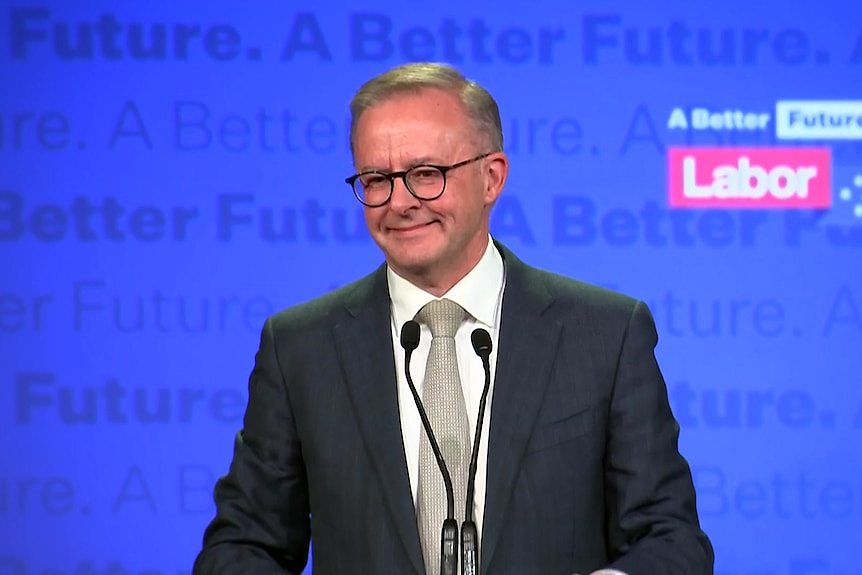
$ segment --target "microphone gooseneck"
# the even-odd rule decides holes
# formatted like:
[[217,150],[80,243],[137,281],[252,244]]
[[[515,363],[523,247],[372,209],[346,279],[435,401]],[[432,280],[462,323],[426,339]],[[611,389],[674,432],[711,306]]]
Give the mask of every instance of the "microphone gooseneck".
[[479,447],[486,403],[490,385],[490,356],[492,349],[492,343],[490,335],[485,329],[477,328],[471,333],[471,340],[474,351],[482,361],[485,375],[485,379],[479,407],[478,415],[469,471],[465,514],[465,518],[472,520],[473,516],[473,511],[475,484],[475,477],[477,469]]
[[490,356],[492,349],[492,342],[489,333],[481,328],[476,328],[471,335],[471,340],[474,351],[482,360],[485,376],[484,384],[479,409],[469,471],[466,502],[465,517],[461,531],[462,575],[476,575],[479,571],[479,545],[477,528],[473,518],[475,487],[475,479],[477,468],[478,454],[485,409],[490,386]]
[[420,338],[420,328],[417,322],[410,320],[403,325],[401,333],[401,344],[405,351],[405,373],[407,382],[421,419],[422,423],[443,478],[447,495],[447,518],[454,519],[454,493],[451,478],[443,456],[435,437],[426,413],[412,379],[409,367],[412,354],[418,346]]

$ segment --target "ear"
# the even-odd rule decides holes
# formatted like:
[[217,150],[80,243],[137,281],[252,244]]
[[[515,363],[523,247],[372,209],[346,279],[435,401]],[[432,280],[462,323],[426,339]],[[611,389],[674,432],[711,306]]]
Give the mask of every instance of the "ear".
[[484,170],[485,182],[485,201],[486,205],[493,205],[501,193],[506,181],[508,175],[509,165],[508,158],[504,152],[494,152],[484,160],[485,166]]

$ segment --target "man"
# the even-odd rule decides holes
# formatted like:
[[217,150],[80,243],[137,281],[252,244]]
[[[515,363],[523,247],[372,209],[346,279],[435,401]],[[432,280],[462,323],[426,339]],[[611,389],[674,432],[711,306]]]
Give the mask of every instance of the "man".
[[[467,448],[447,434],[441,443],[455,485],[459,524],[463,516],[464,459],[474,438],[485,370],[468,343],[474,327],[487,329],[493,342],[490,398],[482,427],[474,509],[479,535],[482,574],[661,573],[697,574],[712,573],[713,551],[698,522],[689,468],[677,449],[678,427],[669,409],[665,385],[653,355],[657,334],[645,305],[614,293],[531,268],[489,237],[489,214],[506,181],[508,169],[496,103],[487,91],[444,64],[409,64],[367,81],[352,101],[351,141],[357,175],[347,179],[364,208],[368,230],[385,255],[386,264],[364,279],[308,303],[281,312],[266,322],[249,387],[249,403],[229,474],[216,485],[217,516],[207,530],[194,573],[300,573],[312,542],[314,575],[352,573],[439,573],[439,516],[446,513],[428,494],[442,485],[406,379],[404,353],[397,342],[403,325],[413,318],[423,324],[418,348],[409,369],[430,414],[437,409],[428,395],[437,384],[440,360],[430,358],[436,341],[454,337],[457,367],[462,393],[448,394],[457,434],[470,429]],[[439,300],[462,316],[453,335],[432,337],[427,312]]]

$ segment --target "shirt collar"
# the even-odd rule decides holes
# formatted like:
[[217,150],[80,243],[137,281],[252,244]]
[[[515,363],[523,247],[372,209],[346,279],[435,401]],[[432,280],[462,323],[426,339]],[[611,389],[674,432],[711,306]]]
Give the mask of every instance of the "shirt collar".
[[[494,328],[498,306],[499,298],[504,282],[504,266],[502,257],[489,236],[488,244],[482,258],[470,272],[441,297],[454,301],[469,313],[477,322],[490,329]],[[407,281],[387,266],[387,279],[390,297],[392,302],[392,314],[396,327],[400,327],[405,322],[414,318],[421,308],[429,302],[438,298]]]

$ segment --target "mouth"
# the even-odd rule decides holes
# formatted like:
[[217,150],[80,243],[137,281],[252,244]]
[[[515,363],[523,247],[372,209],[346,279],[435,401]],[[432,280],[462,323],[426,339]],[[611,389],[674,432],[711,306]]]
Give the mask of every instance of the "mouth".
[[429,222],[419,223],[407,226],[389,227],[387,231],[394,234],[401,235],[409,235],[411,234],[420,233],[436,222],[431,221]]

